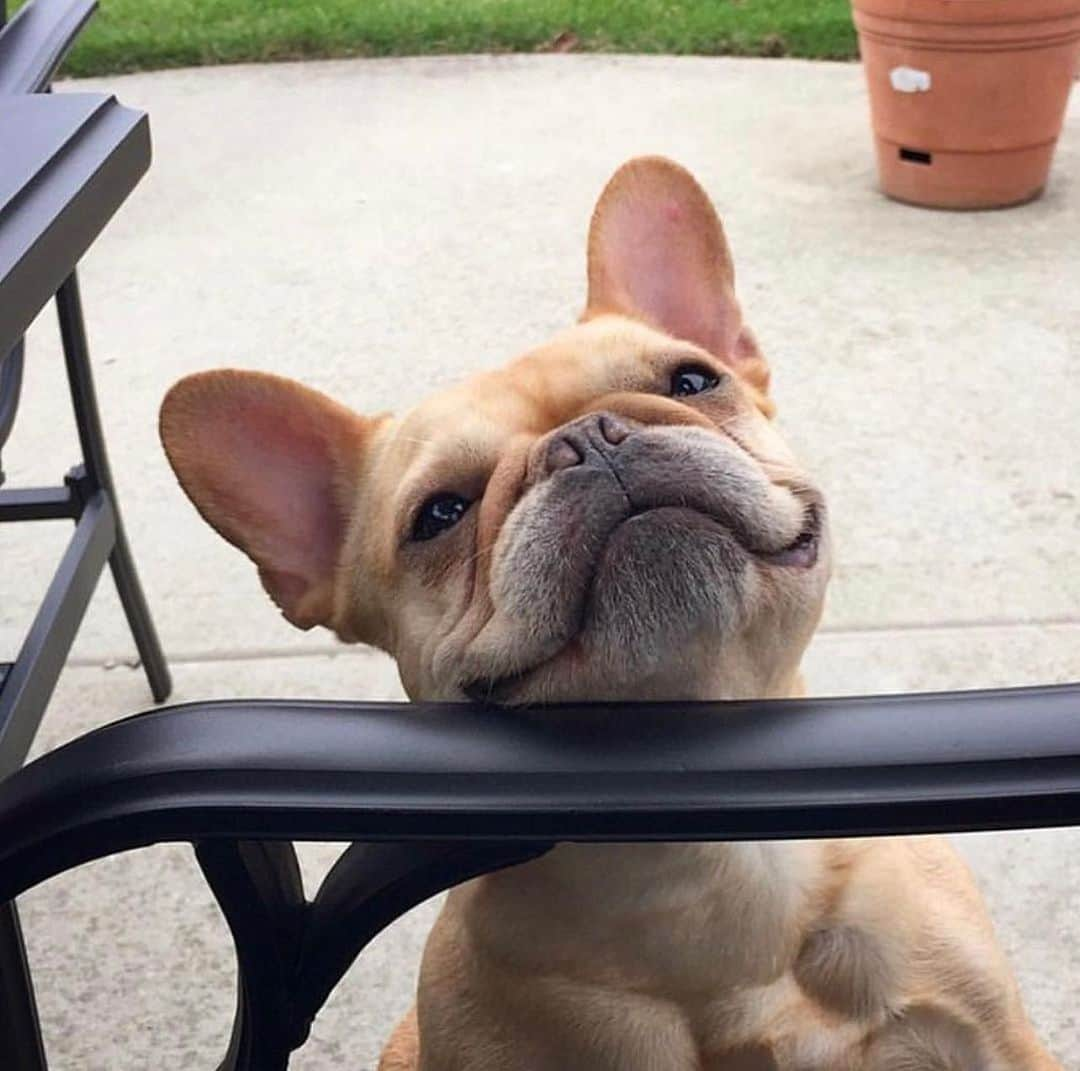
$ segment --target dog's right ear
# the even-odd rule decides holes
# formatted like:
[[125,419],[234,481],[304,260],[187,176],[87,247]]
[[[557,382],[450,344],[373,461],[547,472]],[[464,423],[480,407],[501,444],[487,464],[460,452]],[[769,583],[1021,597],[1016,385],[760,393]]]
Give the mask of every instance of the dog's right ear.
[[332,624],[335,579],[365,451],[378,420],[363,418],[318,392],[286,378],[255,372],[224,370],[195,374],[180,381],[168,392],[160,411],[160,432],[165,451],[181,485],[201,514],[224,538],[244,551],[256,564],[264,587],[289,621],[301,628]]

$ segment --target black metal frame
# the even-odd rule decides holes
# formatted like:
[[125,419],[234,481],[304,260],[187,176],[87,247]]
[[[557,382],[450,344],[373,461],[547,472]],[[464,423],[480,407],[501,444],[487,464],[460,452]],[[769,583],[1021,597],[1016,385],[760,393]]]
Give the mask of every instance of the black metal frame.
[[64,486],[0,491],[0,523],[71,518],[76,528],[15,662],[0,669],[0,778],[13,771],[24,761],[102,570],[108,562],[155,701],[163,702],[172,690],[170,677],[119,516],[93,384],[76,276],[73,271],[55,295],[72,402],[84,461],[67,475]]
[[[238,966],[238,1001],[233,1033],[219,1071],[283,1071],[335,985],[372,937],[413,905],[465,879],[538,857],[558,842],[753,840],[1080,825],[1080,684],[1030,689],[749,703],[584,705],[513,711],[441,704],[226,702],[195,704],[142,714],[97,730],[41,758],[0,783],[0,905],[63,870],[106,855],[158,842],[190,842],[233,934]],[[352,841],[309,902],[304,895],[293,844],[295,840]],[[32,1031],[0,1033],[0,1064],[12,1071],[41,1071]]]
[[[34,172],[8,171],[24,186],[5,189],[3,240],[0,246],[0,452],[10,435],[19,405],[25,358],[23,331],[48,297],[54,293],[67,373],[83,461],[66,476],[63,486],[0,490],[0,522],[71,519],[76,527],[14,663],[0,665],[0,780],[23,764],[105,563],[109,564],[155,700],[162,703],[172,689],[169,673],[141,588],[120,518],[97,405],[74,264],[125,197],[150,159],[146,117],[125,111],[108,98],[50,98],[51,113],[62,115],[52,156],[35,161]],[[33,0],[7,23],[5,3],[0,0],[0,112],[7,121],[35,94],[47,93],[55,72],[96,5],[96,0]],[[0,1051],[23,1071],[46,1068],[29,969],[15,903],[0,904]],[[46,114],[34,104],[35,116]]]
[[[23,763],[101,570],[108,561],[155,700],[164,701],[171,687],[167,666],[143,595],[120,517],[96,400],[74,260],[83,250],[126,191],[100,192],[109,175],[108,160],[148,150],[136,134],[140,125],[137,118],[100,149],[90,144],[87,159],[78,160],[79,150],[66,149],[57,164],[27,178],[27,186],[14,195],[11,210],[12,239],[4,257],[14,268],[4,274],[5,317],[23,325],[53,289],[83,463],[69,473],[63,487],[0,490],[0,523],[72,518],[77,528],[14,664],[0,666],[0,778]],[[0,91],[9,102],[47,89],[57,67],[95,7],[95,0],[35,0],[0,30]],[[0,448],[11,430],[19,400],[24,360],[24,340],[0,338],[0,350],[12,347],[0,364]],[[76,102],[82,129],[110,122],[115,111],[92,102]],[[102,202],[95,213],[78,211],[89,190]],[[69,178],[63,175],[64,164],[80,165]]]

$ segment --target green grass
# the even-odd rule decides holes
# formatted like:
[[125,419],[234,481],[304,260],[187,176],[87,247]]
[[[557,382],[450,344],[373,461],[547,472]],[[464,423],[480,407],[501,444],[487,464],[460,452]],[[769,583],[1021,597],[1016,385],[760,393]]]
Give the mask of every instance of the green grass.
[[67,61],[64,72],[75,76],[178,66],[320,57],[557,50],[692,54],[786,55],[816,58],[850,58],[856,54],[848,0],[105,0]]

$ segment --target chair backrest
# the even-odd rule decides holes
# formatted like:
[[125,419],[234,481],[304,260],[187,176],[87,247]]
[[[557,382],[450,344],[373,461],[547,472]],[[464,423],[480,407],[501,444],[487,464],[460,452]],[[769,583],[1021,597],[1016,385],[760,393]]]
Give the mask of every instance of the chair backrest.
[[[82,28],[97,7],[97,0],[32,0],[24,5],[11,20],[7,20],[6,0],[0,0],[0,95],[47,92],[54,76]],[[0,451],[9,438],[20,398],[23,366],[23,345],[21,341],[9,353],[0,353]],[[0,485],[5,481],[0,454]]]
[[5,23],[3,7],[0,5],[0,94],[46,92],[56,72],[83,27],[97,7],[97,0],[32,0],[20,9],[10,21]]

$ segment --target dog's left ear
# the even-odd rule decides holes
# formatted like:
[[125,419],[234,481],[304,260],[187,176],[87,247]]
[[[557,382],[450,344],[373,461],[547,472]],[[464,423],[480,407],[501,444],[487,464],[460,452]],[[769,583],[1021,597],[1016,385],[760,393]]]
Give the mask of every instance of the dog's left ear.
[[697,344],[724,362],[761,392],[768,390],[769,371],[752,333],[743,323],[734,288],[734,268],[722,224],[707,194],[687,170],[663,157],[639,157],[623,165],[606,185],[593,214],[588,241],[588,303],[583,319],[611,313],[638,318],[671,335]]

